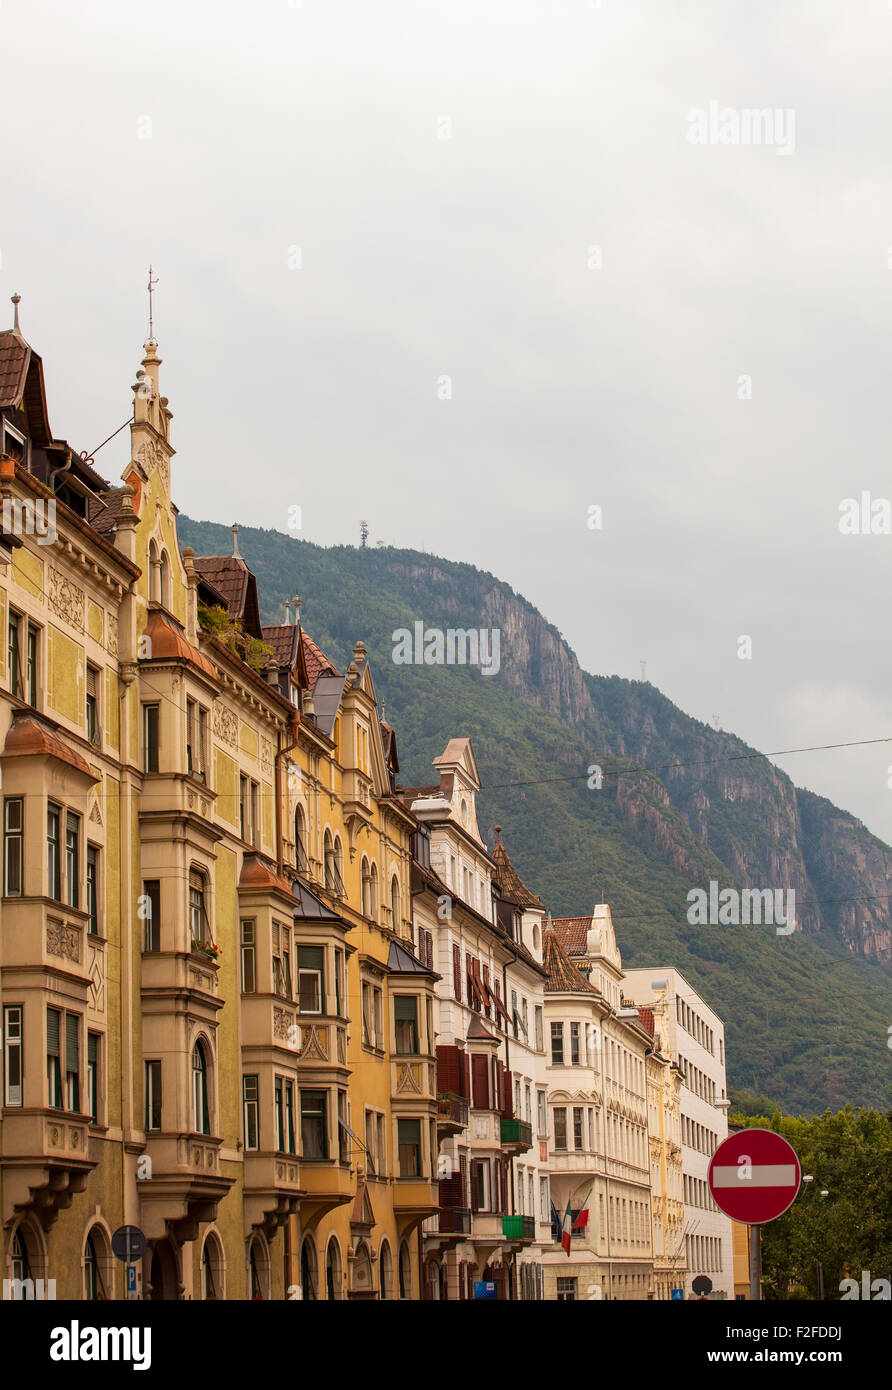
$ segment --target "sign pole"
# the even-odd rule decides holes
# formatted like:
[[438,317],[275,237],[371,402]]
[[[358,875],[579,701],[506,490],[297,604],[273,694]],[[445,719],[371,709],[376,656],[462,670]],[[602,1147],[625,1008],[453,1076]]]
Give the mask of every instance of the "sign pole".
[[761,1225],[749,1225],[749,1261],[750,1301],[761,1301]]

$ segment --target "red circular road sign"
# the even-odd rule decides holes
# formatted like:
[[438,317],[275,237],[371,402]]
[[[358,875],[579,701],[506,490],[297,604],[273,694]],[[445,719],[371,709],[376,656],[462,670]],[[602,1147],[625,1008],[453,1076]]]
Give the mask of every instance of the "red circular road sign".
[[776,1219],[791,1206],[799,1190],[801,1179],[801,1167],[794,1149],[782,1136],[770,1130],[755,1128],[736,1132],[721,1143],[713,1155],[708,1172],[708,1181],[712,1196],[719,1209],[736,1221],[751,1224],[762,1224]]

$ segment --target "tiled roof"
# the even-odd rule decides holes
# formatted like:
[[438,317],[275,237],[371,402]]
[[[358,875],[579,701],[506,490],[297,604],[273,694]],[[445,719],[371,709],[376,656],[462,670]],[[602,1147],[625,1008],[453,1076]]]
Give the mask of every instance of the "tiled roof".
[[315,687],[316,681],[320,674],[327,673],[335,675],[340,674],[332,662],[328,659],[304,628],[301,628],[308,677],[311,690]]
[[31,352],[29,345],[18,333],[11,329],[0,333],[0,408],[9,408],[17,405],[23,396]]
[[513,865],[500,838],[501,827],[496,826],[497,840],[491,856],[498,868],[498,876],[503,895],[521,907],[544,910],[544,903],[526,887]]
[[215,668],[206,656],[189,642],[179,624],[161,609],[154,609],[150,612],[143,636],[148,638],[151,657],[145,659],[185,660],[215,680],[217,677]]
[[124,487],[107,490],[100,498],[88,498],[88,521],[93,528],[104,536],[110,536],[115,530],[125,495]]
[[652,1009],[644,1007],[638,1007],[638,1013],[639,1019],[642,1025],[649,1034],[653,1037],[655,1036],[655,1015]]
[[240,618],[243,612],[250,572],[244,561],[240,557],[230,556],[196,556],[194,562],[196,570],[210,581],[225,597],[232,617]]
[[592,917],[553,918],[551,924],[552,928],[558,935],[564,947],[570,956],[581,956],[586,954],[586,938],[592,924]]
[[294,646],[298,629],[292,624],[262,626],[263,641],[272,648],[272,655],[270,659],[274,659],[280,668],[290,668],[293,664],[296,655]]
[[3,750],[3,757],[42,755],[52,757],[69,765],[85,776],[94,781],[98,780],[80,753],[69,747],[55,731],[38,718],[28,713],[14,719],[8,731]]
[[556,932],[550,930],[543,933],[543,959],[548,975],[545,985],[545,992],[571,992],[597,995],[598,991],[586,979],[570,959]]

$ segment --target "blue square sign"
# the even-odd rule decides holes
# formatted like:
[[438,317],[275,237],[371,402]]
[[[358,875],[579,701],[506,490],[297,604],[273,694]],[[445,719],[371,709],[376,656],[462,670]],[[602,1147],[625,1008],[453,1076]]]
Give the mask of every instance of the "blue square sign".
[[482,1299],[496,1299],[496,1286],[494,1282],[486,1281],[474,1281],[474,1296],[475,1300]]

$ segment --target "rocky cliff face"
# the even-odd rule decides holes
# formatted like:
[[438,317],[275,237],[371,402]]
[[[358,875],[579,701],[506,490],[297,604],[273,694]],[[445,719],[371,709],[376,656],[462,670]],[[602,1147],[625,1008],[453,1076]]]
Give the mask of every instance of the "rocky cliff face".
[[[883,962],[892,962],[892,924],[888,879],[892,864],[892,851],[870,834],[860,822],[823,799],[796,788],[788,777],[740,741],[686,715],[649,684],[586,674],[562,636],[530,604],[493,576],[419,557],[416,562],[375,557],[408,587],[426,621],[500,629],[501,668],[496,680],[510,692],[574,727],[591,741],[593,761],[603,755],[605,769],[624,759],[648,768],[660,768],[664,805],[676,808],[698,842],[716,856],[726,870],[724,886],[795,890],[797,931],[834,931],[852,952]],[[643,795],[637,775],[616,778],[617,803],[624,818],[679,872],[691,877],[692,886],[702,883],[703,866],[676,822],[661,814],[659,800]]]

